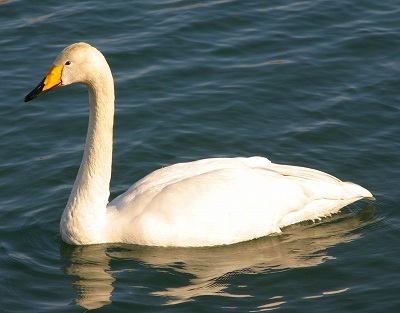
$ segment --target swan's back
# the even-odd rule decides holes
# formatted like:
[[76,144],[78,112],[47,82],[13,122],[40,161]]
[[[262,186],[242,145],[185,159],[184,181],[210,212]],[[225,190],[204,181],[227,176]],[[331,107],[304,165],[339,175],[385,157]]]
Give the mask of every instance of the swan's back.
[[280,228],[303,220],[316,219],[335,213],[342,207],[364,197],[373,197],[366,189],[351,183],[343,182],[328,174],[315,170],[301,167],[273,164],[268,159],[260,157],[249,158],[219,158],[207,159],[186,163],[181,163],[157,170],[136,183],[127,191],[109,203],[108,210],[113,213],[115,224],[126,225],[120,233],[114,233],[117,241],[134,237],[134,241],[140,244],[168,246],[204,246],[234,243],[280,232]]

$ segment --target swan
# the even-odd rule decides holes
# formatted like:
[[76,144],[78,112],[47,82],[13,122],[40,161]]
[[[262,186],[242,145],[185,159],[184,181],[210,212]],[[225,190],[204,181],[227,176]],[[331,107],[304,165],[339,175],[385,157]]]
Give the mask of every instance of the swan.
[[357,184],[345,182],[318,170],[295,166],[275,164],[263,157],[212,158],[176,164],[156,170],[134,184],[125,192],[109,202],[113,144],[114,102],[114,83],[110,67],[100,51],[88,44],[80,42],[66,47],[59,55],[44,79],[25,98],[25,103],[52,89],[74,83],[83,83],[88,87],[90,110],[87,137],[81,164],[69,198],[60,221],[60,234],[67,244],[78,245],[109,243],[128,243],[141,245],[193,247],[231,244],[281,232],[281,228],[301,221],[319,219],[337,212],[343,207],[362,198],[374,199],[370,192]]

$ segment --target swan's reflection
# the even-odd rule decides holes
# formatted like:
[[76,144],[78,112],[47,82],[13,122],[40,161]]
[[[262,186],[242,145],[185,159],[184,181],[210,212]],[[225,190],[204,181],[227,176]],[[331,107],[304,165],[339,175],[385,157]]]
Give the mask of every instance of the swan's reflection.
[[[228,276],[237,273],[265,273],[293,268],[315,266],[332,257],[327,254],[327,248],[345,242],[353,241],[360,236],[354,230],[373,222],[374,206],[368,206],[356,215],[341,213],[320,223],[304,223],[291,226],[284,229],[284,233],[278,236],[270,236],[248,242],[227,246],[203,248],[165,248],[145,247],[132,245],[110,244],[74,247],[63,244],[61,248],[62,256],[68,259],[69,264],[65,269],[66,273],[77,277],[74,285],[79,295],[75,303],[88,309],[98,308],[111,303],[111,295],[114,288],[112,283],[116,280],[111,273],[110,260],[133,260],[144,264],[152,268],[182,273],[191,277],[187,285],[176,287],[168,287],[151,293],[155,295],[165,297],[169,304],[187,301],[201,295],[215,295],[231,297],[244,297],[252,295],[231,294],[226,291],[229,284]],[[113,273],[122,273],[126,269],[118,270],[113,269]]]
[[61,252],[62,256],[70,261],[70,264],[65,268],[65,272],[69,275],[77,277],[73,284],[77,291],[79,296],[75,301],[76,304],[88,309],[95,309],[111,303],[110,297],[114,288],[112,284],[115,280],[109,272],[110,270],[109,262],[110,258],[106,254],[107,246],[100,245],[84,246],[77,246],[75,247],[62,243]]

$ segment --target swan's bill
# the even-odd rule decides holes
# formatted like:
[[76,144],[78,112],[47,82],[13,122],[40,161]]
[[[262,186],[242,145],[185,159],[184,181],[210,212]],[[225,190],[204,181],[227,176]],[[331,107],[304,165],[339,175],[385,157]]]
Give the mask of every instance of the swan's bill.
[[53,66],[49,71],[45,78],[25,97],[24,101],[27,102],[37,97],[41,94],[58,87],[61,86],[62,82],[61,77],[63,68],[63,64],[62,66]]

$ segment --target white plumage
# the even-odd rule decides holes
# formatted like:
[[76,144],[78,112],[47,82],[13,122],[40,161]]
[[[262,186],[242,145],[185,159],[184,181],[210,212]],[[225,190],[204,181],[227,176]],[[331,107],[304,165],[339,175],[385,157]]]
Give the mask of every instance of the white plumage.
[[343,182],[328,174],[309,168],[275,164],[262,157],[238,158],[213,158],[172,165],[153,172],[137,182],[124,193],[108,203],[111,174],[114,106],[114,85],[111,71],[102,54],[95,48],[85,43],[76,43],[63,50],[44,80],[24,99],[28,101],[56,87],[78,82],[84,83],[89,91],[90,113],[88,131],[83,159],[70,197],[61,219],[60,228],[62,238],[69,244],[90,244],[112,242],[120,242],[161,246],[206,246],[230,244],[280,232],[282,227],[305,220],[317,219],[334,213],[344,206],[362,198],[373,198],[372,194],[361,186],[348,182]]

